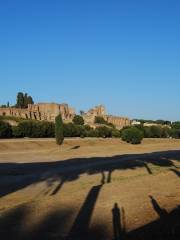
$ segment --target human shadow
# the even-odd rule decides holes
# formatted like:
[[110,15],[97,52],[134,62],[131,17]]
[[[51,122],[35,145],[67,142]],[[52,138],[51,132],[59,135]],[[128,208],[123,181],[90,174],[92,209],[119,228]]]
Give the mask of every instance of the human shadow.
[[[39,239],[48,240],[64,240],[71,236],[73,237],[68,239],[83,240],[100,240],[111,239],[106,225],[104,225],[101,221],[97,222],[92,226],[90,226],[91,219],[95,204],[101,188],[100,185],[92,188],[88,194],[71,228],[70,232],[68,226],[75,214],[75,209],[71,206],[67,208],[62,206],[62,208],[56,209],[51,212],[31,227],[25,229],[24,224],[32,213],[31,207],[24,205],[18,206],[10,210],[6,211],[0,217],[0,236],[2,240],[41,240]],[[164,228],[164,232],[161,231],[162,217],[147,224],[131,231],[125,233],[124,238],[122,238],[123,229],[122,216],[123,212],[121,207],[120,213],[115,213],[114,222],[117,218],[117,228],[120,228],[121,232],[121,239],[126,240],[180,240],[180,207],[178,206],[177,208],[167,213],[166,218],[167,223],[169,227],[168,228]],[[90,210],[85,210],[87,204],[91,206],[87,206]],[[79,226],[82,226],[84,230],[82,231]],[[155,205],[159,203],[153,198],[156,202]],[[84,235],[85,231],[88,234]],[[121,223],[119,220],[121,216]],[[71,232],[74,235],[70,235]],[[95,195],[92,197],[90,196]]]
[[72,159],[53,162],[19,163],[0,163],[0,197],[4,196],[8,194],[24,188],[32,184],[35,184],[43,181],[47,182],[47,186],[51,187],[52,191],[50,191],[52,196],[58,193],[64,184],[64,183],[77,180],[82,174],[90,174],[88,175],[99,174],[104,175],[104,179],[102,183],[106,181],[104,173],[108,172],[107,183],[110,183],[112,180],[112,175],[115,170],[121,170],[141,168],[145,168],[148,174],[153,174],[153,171],[149,168],[148,164],[150,164],[162,167],[168,167],[174,169],[174,173],[178,174],[177,173],[173,160],[180,161],[180,150],[176,151],[171,151],[157,152],[142,154],[128,154],[120,155],[109,157],[101,157],[79,158]]
[[113,228],[113,232],[114,236],[113,240],[119,240],[123,239],[121,237],[122,230],[121,221],[121,216],[120,209],[117,203],[116,204],[115,202],[114,207],[112,210],[112,216]]

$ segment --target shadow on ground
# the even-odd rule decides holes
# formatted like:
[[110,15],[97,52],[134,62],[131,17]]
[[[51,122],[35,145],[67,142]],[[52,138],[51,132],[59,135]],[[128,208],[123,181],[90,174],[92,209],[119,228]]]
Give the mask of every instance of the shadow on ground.
[[[73,207],[67,209],[61,208],[51,213],[40,222],[30,229],[25,228],[24,222],[26,221],[28,215],[31,210],[29,206],[23,205],[7,211],[0,215],[0,238],[4,240],[37,240],[41,239],[46,240],[96,240],[156,240],[180,240],[179,232],[180,226],[180,208],[178,207],[170,213],[160,207],[157,201],[152,196],[148,196],[154,210],[159,216],[157,220],[130,232],[126,232],[125,215],[125,210],[119,203],[115,203],[110,210],[112,214],[112,232],[110,233],[106,230],[108,229],[102,222],[91,225],[92,215],[100,192],[104,184],[110,183],[113,172],[118,169],[135,169],[141,167],[145,167],[148,174],[153,174],[152,170],[149,168],[148,163],[163,167],[169,167],[171,171],[179,177],[178,167],[174,165],[174,160],[180,161],[180,151],[168,151],[164,152],[159,152],[144,154],[133,154],[110,157],[103,158],[103,157],[92,158],[74,159],[56,162],[42,163],[25,163],[21,164],[9,163],[0,163],[0,193],[1,197],[26,187],[31,184],[37,183],[41,181],[46,181],[48,194],[53,197],[61,188],[65,182],[77,180],[81,174],[101,174],[101,183],[91,188],[84,201],[77,215],[74,211]],[[59,184],[53,189],[53,182],[59,181]],[[72,221],[72,225],[66,230],[68,223]],[[49,194],[48,187],[53,190]],[[108,172],[107,179],[104,172]]]
[[[164,167],[172,167],[172,171],[178,176],[180,175],[178,168],[174,165],[173,160],[180,161],[180,151],[165,151],[163,152],[158,152],[143,154],[129,154],[110,157],[82,158],[72,159],[60,161],[52,162],[26,163],[0,163],[0,197],[4,196],[8,194],[24,188],[29,185],[43,181],[46,181],[47,185],[47,194],[54,195],[58,193],[65,182],[74,181],[78,179],[80,175],[86,173],[91,175],[94,174],[102,174],[102,184],[106,182],[110,184],[113,171],[117,170],[130,169],[134,169],[142,167],[146,168],[148,174],[153,174],[152,170],[149,168],[148,164],[150,163],[157,166]],[[58,181],[59,183],[54,189],[53,183]],[[106,180],[104,172],[109,172]]]
[[119,207],[117,203],[114,204],[112,211],[112,234],[108,232],[106,226],[100,223],[92,226],[90,226],[90,221],[95,204],[100,190],[102,186],[95,186],[90,191],[83,205],[73,223],[69,233],[64,230],[73,213],[73,209],[55,211],[50,214],[36,226],[30,229],[25,229],[23,224],[30,210],[26,205],[21,206],[5,213],[0,218],[0,237],[4,240],[41,240],[39,239],[48,240],[95,240],[143,240],[180,240],[180,207],[178,207],[169,213],[165,209],[161,209],[157,201],[150,195],[150,200],[154,209],[160,217],[158,219],[148,224],[130,232],[126,232],[125,225],[123,222],[123,216],[125,213],[124,209]]

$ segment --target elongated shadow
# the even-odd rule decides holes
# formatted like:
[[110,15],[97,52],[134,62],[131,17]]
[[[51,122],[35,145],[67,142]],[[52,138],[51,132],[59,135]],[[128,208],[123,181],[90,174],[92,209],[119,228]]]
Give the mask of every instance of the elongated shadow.
[[67,239],[69,240],[71,239],[75,240],[88,239],[88,235],[89,227],[91,219],[96,202],[101,189],[103,185],[100,185],[92,187],[85,200],[78,214],[70,231],[69,235]]
[[167,215],[167,211],[159,206],[158,202],[151,196],[149,196],[151,200],[152,205],[154,209],[159,216],[161,218],[165,217]]
[[114,236],[113,240],[120,240],[121,238],[122,229],[121,222],[121,214],[120,209],[117,203],[116,204],[115,202],[114,207],[112,210],[112,214],[113,230],[113,236]]
[[171,171],[175,173],[179,178],[180,176],[180,171],[179,171],[175,169],[171,169]]
[[[81,175],[86,173],[90,175],[95,174],[109,172],[107,183],[111,182],[111,176],[114,170],[119,170],[134,169],[142,167],[146,167],[149,174],[153,174],[147,164],[150,163],[162,167],[167,167],[172,168],[176,167],[174,164],[173,160],[180,161],[180,151],[178,150],[174,151],[157,152],[142,154],[130,154],[120,155],[109,157],[100,157],[82,158],[78,158],[53,162],[12,163],[0,163],[0,196],[2,197],[6,195],[16,191],[24,188],[32,184],[34,184],[51,179],[51,184],[55,183],[55,182],[60,180],[59,185],[56,190],[53,191],[55,195],[62,187],[63,183],[77,180]],[[179,171],[173,171],[178,175],[179,175]],[[105,176],[103,182],[106,182]]]

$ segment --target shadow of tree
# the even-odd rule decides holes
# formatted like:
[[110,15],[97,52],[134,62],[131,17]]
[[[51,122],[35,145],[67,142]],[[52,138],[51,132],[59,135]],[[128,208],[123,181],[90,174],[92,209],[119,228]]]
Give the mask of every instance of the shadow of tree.
[[106,227],[101,222],[90,227],[90,222],[93,210],[100,190],[102,186],[100,185],[92,188],[86,198],[70,230],[66,231],[66,225],[73,216],[74,212],[72,208],[56,210],[45,217],[41,222],[30,229],[24,229],[23,223],[31,210],[25,205],[17,207],[5,213],[0,216],[0,237],[4,240],[37,240],[41,239],[46,240],[93,240],[140,240],[180,240],[180,207],[178,207],[169,213],[163,210],[159,205],[155,199],[151,197],[152,206],[159,216],[158,219],[139,228],[129,232],[125,232],[125,226],[123,214],[124,210],[119,208],[117,204],[114,205],[112,212],[112,216],[114,236],[110,237]]
[[[106,181],[105,177],[104,172],[108,172],[107,183],[110,183],[112,175],[115,170],[134,169],[142,167],[146,167],[148,174],[153,174],[152,170],[149,168],[148,164],[150,163],[157,166],[164,167],[171,167],[176,168],[172,160],[180,161],[180,151],[167,151],[163,152],[158,152],[143,154],[129,154],[110,157],[82,158],[72,159],[54,162],[26,163],[0,163],[0,195],[1,197],[18,190],[24,188],[29,185],[43,181],[47,181],[47,188],[49,185],[52,189],[54,182],[58,181],[59,183],[52,192],[51,195],[55,195],[62,187],[65,182],[74,181],[78,179],[80,175],[86,173],[91,175],[100,173],[104,178],[102,184]],[[173,169],[174,173],[179,174],[179,172],[175,169]]]
[[175,169],[171,169],[171,171],[175,173],[179,178],[180,176],[180,171],[179,171]]
[[155,210],[160,216],[160,218],[148,224],[130,232],[126,234],[125,240],[130,240],[179,240],[180,238],[180,208],[179,206],[175,209],[169,213],[167,213],[164,209],[160,209],[160,207],[154,198],[152,203]]

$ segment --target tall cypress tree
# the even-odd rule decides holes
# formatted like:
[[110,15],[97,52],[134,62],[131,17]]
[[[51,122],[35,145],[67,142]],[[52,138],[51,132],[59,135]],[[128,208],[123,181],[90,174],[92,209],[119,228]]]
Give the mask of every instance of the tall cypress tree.
[[30,96],[28,96],[27,100],[28,104],[34,104],[33,98]]
[[55,134],[56,142],[58,145],[62,145],[62,144],[64,140],[63,125],[63,121],[61,116],[60,114],[56,117],[55,122]]
[[23,108],[24,106],[24,94],[21,92],[20,91],[17,95],[17,101],[16,106],[19,108]]

